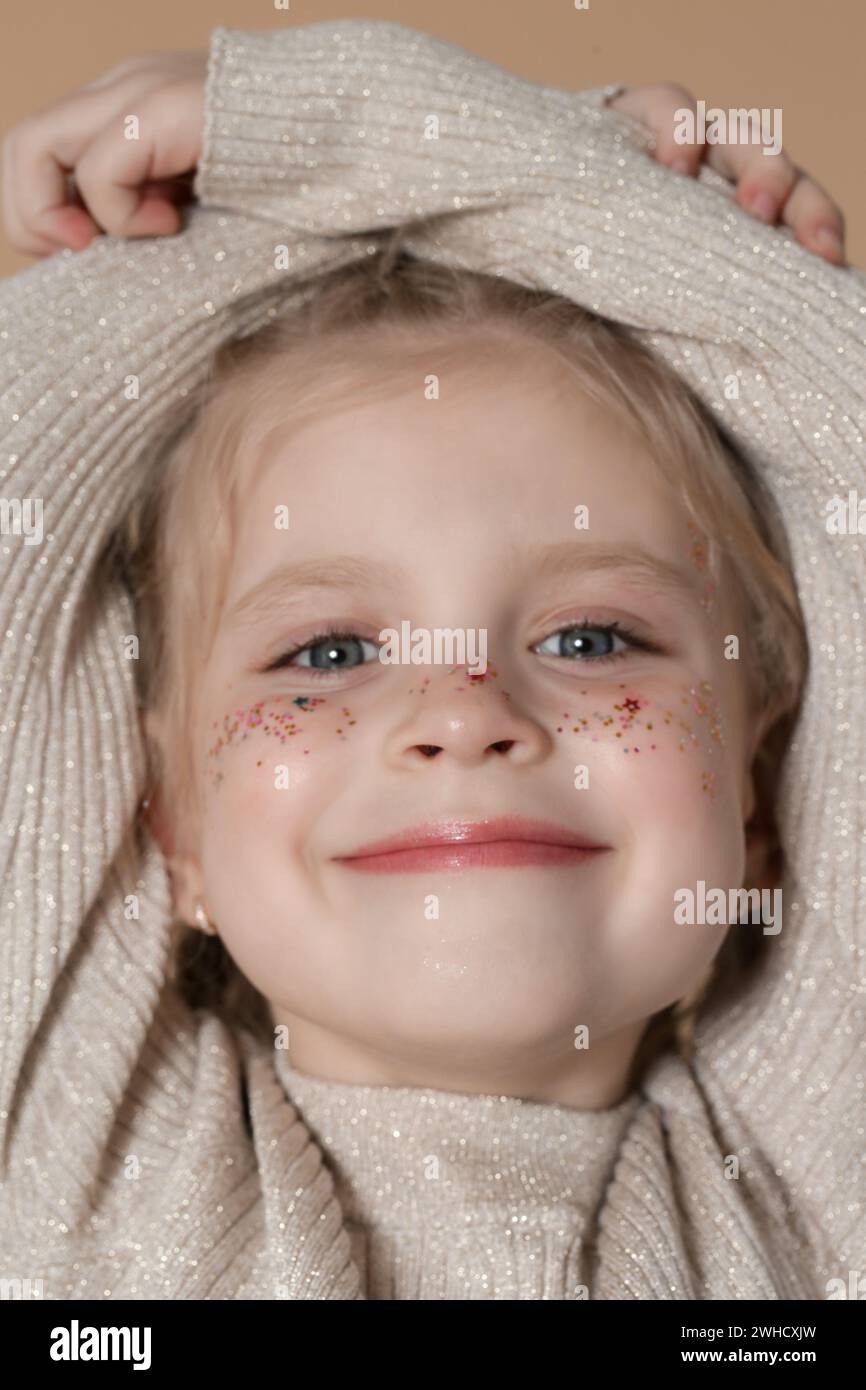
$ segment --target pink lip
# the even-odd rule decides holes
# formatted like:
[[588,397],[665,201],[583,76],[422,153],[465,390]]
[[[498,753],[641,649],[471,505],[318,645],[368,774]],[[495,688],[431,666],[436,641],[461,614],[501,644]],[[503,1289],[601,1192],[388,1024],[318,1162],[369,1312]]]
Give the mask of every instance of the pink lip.
[[370,873],[416,872],[441,868],[486,867],[492,868],[525,865],[577,864],[611,848],[596,843],[551,822],[512,817],[497,817],[478,822],[452,821],[414,827],[397,835],[365,845],[350,856],[338,856],[337,861],[356,871]]

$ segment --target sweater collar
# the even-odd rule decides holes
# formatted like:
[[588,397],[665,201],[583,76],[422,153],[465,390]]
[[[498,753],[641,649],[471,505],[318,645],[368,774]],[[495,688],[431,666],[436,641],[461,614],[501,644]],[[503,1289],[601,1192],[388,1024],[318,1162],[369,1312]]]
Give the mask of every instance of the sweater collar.
[[287,1095],[325,1155],[346,1218],[355,1224],[397,1228],[429,1222],[435,1225],[478,1224],[490,1220],[546,1226],[595,1211],[626,1128],[641,1099],[636,1092],[609,1110],[587,1111],[506,1096],[457,1093],[438,1089],[336,1082],[310,1076],[290,1066],[284,1052],[275,1051],[277,1074]]

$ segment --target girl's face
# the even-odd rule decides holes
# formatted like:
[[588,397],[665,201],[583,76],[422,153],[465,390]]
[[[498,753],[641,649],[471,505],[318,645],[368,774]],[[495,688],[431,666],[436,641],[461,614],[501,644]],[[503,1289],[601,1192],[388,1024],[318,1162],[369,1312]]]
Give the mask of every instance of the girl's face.
[[[532,380],[514,354],[503,354],[498,378],[474,378],[470,361],[440,377],[439,399],[427,399],[423,370],[416,389],[308,422],[263,460],[246,461],[239,540],[218,635],[204,676],[202,725],[194,731],[204,792],[194,849],[195,885],[237,964],[268,1000],[275,1024],[287,1024],[292,1065],[337,1080],[509,1093],[600,1109],[622,1099],[627,1069],[648,1018],[698,984],[728,928],[674,922],[676,890],[742,886],[755,734],[747,719],[743,665],[724,655],[727,634],[746,635],[729,591],[711,592],[699,537],[677,497],[616,419],[581,395],[556,362],[535,350]],[[485,862],[433,853],[350,863],[367,845],[418,827],[460,828],[502,816],[545,821],[599,848],[586,855],[501,846]],[[487,670],[479,677],[455,661],[386,664],[379,660],[380,633],[406,623],[412,631],[463,630],[470,659],[486,636]]]

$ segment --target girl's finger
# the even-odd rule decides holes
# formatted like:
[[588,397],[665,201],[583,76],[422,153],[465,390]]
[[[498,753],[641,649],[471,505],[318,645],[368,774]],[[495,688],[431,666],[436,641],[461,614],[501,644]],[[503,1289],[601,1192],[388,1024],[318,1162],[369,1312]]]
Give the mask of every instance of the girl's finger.
[[657,161],[686,176],[695,176],[704,156],[704,146],[699,142],[686,143],[677,139],[677,132],[681,125],[683,111],[690,110],[696,117],[697,111],[696,101],[686,89],[670,83],[662,84],[654,100],[651,124],[656,136],[655,157]]
[[608,103],[610,107],[639,121],[651,130],[655,136],[654,159],[687,176],[696,175],[706,148],[700,143],[680,143],[676,136],[682,112],[689,109],[696,117],[697,111],[696,101],[688,90],[676,83],[667,82],[631,88]]
[[51,225],[53,234],[56,239],[55,250],[59,247],[66,247],[76,250],[83,250],[98,233],[100,229],[82,206],[71,203],[53,210]]
[[[54,214],[69,203],[68,168],[53,150],[44,146],[35,122],[25,121],[16,129],[3,144],[2,193],[4,225],[8,238],[18,251],[38,256],[50,254],[60,245]],[[71,232],[81,223],[81,213],[76,211],[68,221]]]
[[843,213],[830,196],[816,181],[802,171],[798,171],[798,178],[792,191],[782,209],[782,221],[793,229],[803,245],[837,265],[845,265],[845,225]]
[[[172,209],[188,200],[188,184],[184,181],[165,180],[147,184],[139,190],[136,214],[142,225],[153,219],[159,227],[166,227],[172,231],[176,230],[179,219]],[[84,250],[96,236],[102,235],[104,229],[97,225],[85,210],[76,189],[78,205],[59,209],[55,215],[55,224],[59,241],[63,245],[75,250]]]
[[76,168],[76,184],[88,210],[100,228],[112,235],[133,236],[170,235],[179,230],[181,221],[176,204],[181,198],[165,196],[166,183],[181,191],[198,158],[197,135],[193,122],[179,134],[176,115],[184,95],[178,91],[174,100],[172,90],[164,86],[139,98],[135,112],[139,119],[139,139],[125,140],[121,119],[112,120],[93,139]]
[[772,225],[781,220],[795,232],[802,244],[836,264],[844,264],[844,219],[841,211],[828,194],[781,150],[776,154],[764,155],[762,145],[753,144],[709,145],[707,162],[725,176],[737,182],[736,201],[745,209]]
[[[96,130],[103,128],[113,113],[119,98],[113,90],[78,91],[72,99],[45,108],[20,122],[3,142],[2,195],[4,223],[10,242],[20,251],[35,255],[49,255],[63,244],[63,235],[71,234],[74,239],[99,230],[83,203],[75,203],[70,184],[70,171],[76,168]],[[124,95],[133,101],[141,83]]]
[[736,201],[746,210],[768,223],[775,222],[782,206],[792,190],[798,176],[798,170],[782,150],[775,154],[764,155],[762,144],[729,143],[708,145],[707,161],[711,167],[736,184]]
[[735,198],[740,207],[771,225],[780,219],[794,231],[803,245],[837,265],[845,265],[843,216],[838,206],[821,186],[798,168],[781,148],[777,153],[764,154],[765,145],[754,143],[713,144],[700,141],[682,144],[675,138],[681,114],[687,108],[697,113],[696,103],[686,89],[672,82],[627,89],[607,105],[637,120],[655,133],[655,160],[687,174],[696,174],[704,157],[714,170],[736,185]]

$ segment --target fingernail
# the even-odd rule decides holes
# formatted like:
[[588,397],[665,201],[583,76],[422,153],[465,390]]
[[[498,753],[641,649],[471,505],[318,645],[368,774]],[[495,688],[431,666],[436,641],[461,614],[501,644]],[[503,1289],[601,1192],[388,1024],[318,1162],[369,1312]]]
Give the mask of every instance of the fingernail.
[[837,228],[831,224],[823,224],[815,231],[815,239],[822,249],[841,255],[843,248],[843,242]]
[[777,210],[777,200],[772,194],[766,191],[761,191],[756,194],[749,204],[749,210],[762,219],[768,222],[775,221]]

